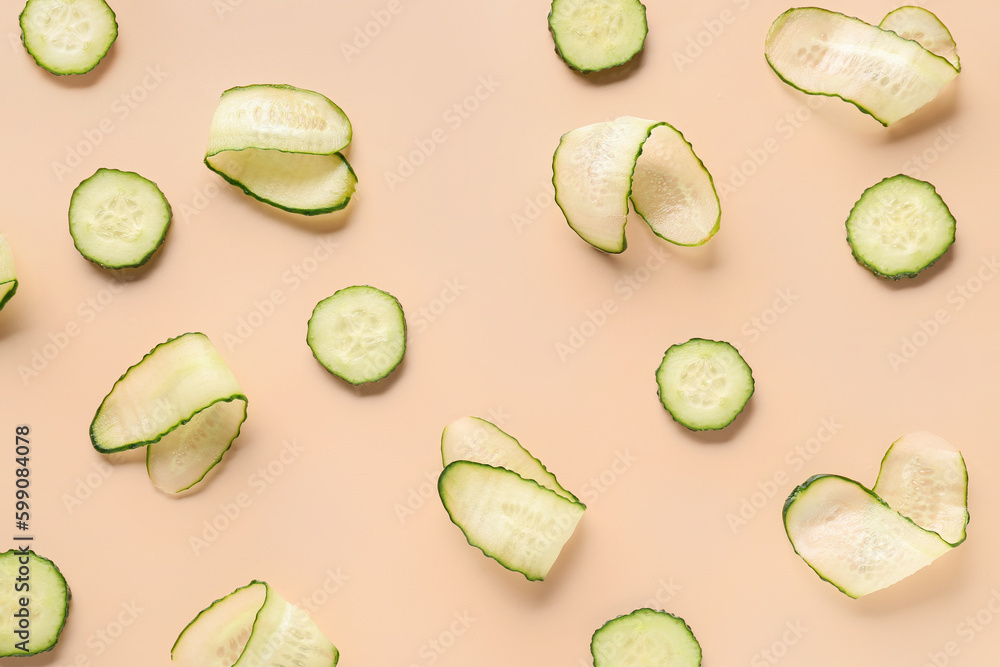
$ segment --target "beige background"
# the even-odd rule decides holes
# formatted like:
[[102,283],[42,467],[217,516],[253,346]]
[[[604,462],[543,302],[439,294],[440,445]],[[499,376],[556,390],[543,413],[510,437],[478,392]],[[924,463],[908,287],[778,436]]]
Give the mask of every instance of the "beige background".
[[[162,665],[177,634],[200,608],[253,578],[265,579],[292,602],[305,600],[348,666],[589,665],[589,636],[607,619],[650,603],[685,617],[704,646],[704,665],[987,665],[998,653],[1000,594],[996,425],[1000,280],[994,280],[1000,239],[996,215],[998,11],[993,3],[929,3],[955,34],[965,70],[933,106],[889,131],[842,102],[811,99],[780,83],[762,59],[763,35],[786,5],[774,0],[648,3],[649,34],[643,55],[621,71],[586,78],[572,72],[553,53],[545,2],[419,1],[115,0],[121,34],[108,59],[88,76],[59,80],[35,66],[18,43],[17,9],[9,5],[0,18],[3,104],[0,228],[13,250],[22,287],[0,315],[1,427],[11,443],[1,468],[13,521],[13,429],[22,422],[32,426],[35,548],[58,563],[73,588],[72,615],[57,650],[23,665]],[[969,540],[926,570],[868,599],[852,601],[818,579],[790,549],[779,517],[784,496],[811,473],[836,472],[873,484],[881,456],[895,437],[924,428],[960,445],[971,473]],[[638,218],[631,219],[625,254],[601,256],[571,232],[551,198],[551,156],[562,132],[625,114],[668,121],[683,131],[726,192],[721,231],[706,248],[678,249],[654,238]],[[190,329],[206,332],[218,346],[251,399],[243,435],[200,492],[175,500],[151,488],[138,455],[106,464],[87,440],[89,420],[117,377],[156,344]],[[278,213],[222,183],[201,164],[210,118],[221,90],[248,83],[287,83],[320,91],[343,107],[355,126],[349,157],[360,179],[358,196],[343,213],[310,221]],[[469,547],[436,498],[440,431],[450,420],[469,414],[495,420],[545,462],[590,507],[546,582],[529,583]],[[855,264],[844,238],[844,219],[864,187],[902,171],[934,182],[958,219],[958,243],[921,278],[894,286]],[[167,243],[146,269],[116,276],[81,259],[67,234],[66,209],[74,185],[101,166],[138,171],[161,185],[176,213]],[[314,303],[343,286],[369,282],[400,298],[411,333],[404,366],[376,388],[354,391],[321,369],[303,340]],[[696,335],[738,343],[754,372],[758,388],[745,415],[719,435],[694,435],[672,422],[658,403],[653,374],[666,347]],[[411,175],[390,187],[386,177],[432,136],[438,142]],[[846,0],[834,8],[876,22],[895,5]],[[367,25],[373,36],[354,53],[344,50]]]

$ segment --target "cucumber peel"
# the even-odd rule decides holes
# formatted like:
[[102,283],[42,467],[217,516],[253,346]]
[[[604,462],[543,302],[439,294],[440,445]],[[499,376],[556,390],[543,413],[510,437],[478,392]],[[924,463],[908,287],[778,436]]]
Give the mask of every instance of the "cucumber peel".
[[581,127],[564,134],[553,157],[553,181],[556,201],[572,229],[587,242],[604,252],[620,254],[626,247],[625,229],[630,198],[636,211],[659,237],[678,245],[693,246],[705,244],[719,229],[721,208],[711,175],[680,132],[666,123],[625,116],[611,121]]
[[641,667],[645,666],[670,667],[701,667],[702,649],[691,629],[682,618],[664,611],[643,608],[608,621],[592,635],[591,645],[594,667]]
[[932,53],[946,59],[958,72],[962,71],[956,43],[950,32],[937,16],[925,8],[916,6],[904,6],[888,13],[879,25],[880,29],[893,31],[901,37],[915,41]]
[[117,38],[118,28],[115,14],[104,0],[28,0],[19,17],[19,22],[22,32],[21,38],[26,50],[39,66],[56,75],[84,74],[95,68],[106,55]]
[[765,41],[765,55],[767,62],[781,80],[802,92],[841,98],[887,126],[913,113],[934,99],[959,72],[948,60],[932,52],[916,41],[903,37],[892,31],[871,25],[859,19],[816,7],[788,9],[773,22]]
[[968,515],[966,500],[968,480],[964,459],[956,449],[939,437],[926,433],[914,433],[903,437],[891,446],[883,460],[876,485],[871,490],[853,480],[836,475],[815,475],[794,489],[784,504],[783,517],[786,532],[794,550],[819,576],[852,598],[858,598],[889,586],[925,567],[964,541]]
[[210,340],[202,333],[187,333],[160,344],[124,373],[101,403],[90,427],[91,442],[96,450],[105,454],[147,446],[147,471],[155,487],[169,493],[178,493],[196,484],[217,464],[238,435],[246,414],[247,400],[234,376]]
[[0,234],[0,310],[4,307],[9,300],[13,297],[17,290],[18,285],[12,252],[4,237]]
[[675,421],[693,431],[722,429],[732,423],[743,410],[754,391],[754,381],[751,369],[735,347],[727,342],[693,338],[686,342],[673,345],[667,349],[656,373],[658,395],[663,406]]
[[594,72],[625,64],[642,50],[647,33],[646,8],[639,0],[552,0],[548,23],[558,54],[569,67],[581,72]]
[[171,649],[171,661],[181,667],[258,667],[293,664],[302,667],[335,667],[339,659],[339,651],[302,609],[287,602],[265,582],[256,580],[218,600],[202,611],[183,629]]
[[[71,593],[64,576],[52,561],[29,550],[14,549],[0,554],[0,618],[4,621],[0,626],[0,657],[36,655],[53,649],[58,641],[68,616]],[[17,634],[19,618],[15,614],[21,613],[22,608],[28,611],[28,638]],[[22,583],[26,577],[29,585],[23,589],[16,587],[19,576]],[[24,574],[23,568],[28,568],[28,575]]]
[[342,109],[320,93],[286,85],[257,84],[232,88],[223,92],[213,117],[205,159],[207,167],[258,200],[289,212],[310,215],[329,213],[346,207],[355,190],[358,178],[341,152],[352,139],[352,125]]

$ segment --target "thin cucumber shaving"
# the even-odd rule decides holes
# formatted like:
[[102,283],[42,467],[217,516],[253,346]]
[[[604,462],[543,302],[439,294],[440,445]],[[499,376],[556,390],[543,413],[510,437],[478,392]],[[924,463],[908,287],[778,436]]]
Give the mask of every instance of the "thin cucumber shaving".
[[15,294],[18,286],[12,252],[4,237],[0,234],[0,309],[2,309],[6,304]]
[[263,581],[252,581],[249,585],[240,588],[201,611],[180,633],[171,650],[171,661],[181,667],[266,667],[284,665],[296,665],[300,667],[335,667],[339,659],[339,652],[303,610],[287,602]]
[[644,608],[608,621],[592,635],[591,645],[594,667],[700,667],[702,656],[701,646],[684,620],[667,612]]
[[815,475],[795,489],[785,502],[783,515],[786,532],[795,551],[821,577],[852,598],[858,598],[889,586],[925,567],[963,541],[967,522],[967,475],[964,460],[956,449],[942,439],[927,433],[914,433],[899,439],[886,454],[874,489],[870,490],[855,481],[836,475]]
[[961,71],[960,60],[957,53],[957,46],[950,32],[937,16],[925,8],[914,6],[904,6],[890,12],[878,26],[884,30],[889,30],[904,38],[915,41],[932,53],[946,59],[957,71]]
[[327,213],[345,208],[354,192],[357,181],[355,173],[341,152],[352,140],[352,127],[346,115],[337,105],[319,93],[290,86],[261,84],[229,89],[223,93],[213,117],[205,163],[210,169],[258,200],[290,212],[308,215]]
[[92,445],[102,454],[147,446],[147,470],[153,485],[165,492],[178,493],[198,483],[221,459],[238,435],[246,414],[247,400],[234,376],[209,339],[202,333],[188,333],[158,345],[119,379],[99,407],[90,428]]
[[684,343],[672,345],[665,353],[656,375],[658,394],[662,404],[674,420],[691,430],[719,430],[730,424],[743,410],[754,391],[754,381],[750,367],[736,349],[727,342],[694,338]]
[[329,372],[354,385],[378,381],[391,373],[402,361],[406,346],[406,329],[404,313],[398,301],[392,295],[371,286],[353,286],[340,290],[317,304],[308,323],[307,342],[315,357]]
[[164,241],[172,216],[171,208],[162,192],[155,183],[133,172],[102,168],[85,180],[74,190],[69,207],[69,229],[77,249],[87,259],[103,267],[116,269],[142,266],[148,261]]
[[0,554],[0,657],[25,656],[46,652],[55,647],[67,619],[71,594],[65,578],[53,562],[29,550],[25,551],[16,549]]
[[770,66],[783,81],[805,93],[840,97],[887,126],[913,113],[934,99],[959,72],[948,60],[932,52],[916,41],[902,37],[893,31],[871,25],[859,19],[815,7],[789,9],[774,21],[766,37],[765,56]]
[[56,75],[81,74],[91,71],[103,59],[117,38],[118,28],[115,14],[104,0],[28,0],[19,18],[23,43],[27,51],[41,67]]
[[582,72],[600,71],[626,63],[642,50],[647,32],[646,7],[638,0],[553,0],[548,20],[558,55],[572,68]]
[[937,261],[955,241],[956,222],[946,204],[930,183],[901,174],[883,180],[865,191],[854,206],[846,222],[848,242],[857,261],[878,276],[896,280],[906,277],[914,277]]
[[692,246],[704,244],[718,231],[721,213],[720,205],[711,175],[680,132],[668,124],[628,116],[579,128],[563,135],[553,159],[553,180],[556,200],[572,229],[588,243],[605,252],[620,253],[626,248],[625,228],[630,197],[636,211],[657,235],[674,244]]

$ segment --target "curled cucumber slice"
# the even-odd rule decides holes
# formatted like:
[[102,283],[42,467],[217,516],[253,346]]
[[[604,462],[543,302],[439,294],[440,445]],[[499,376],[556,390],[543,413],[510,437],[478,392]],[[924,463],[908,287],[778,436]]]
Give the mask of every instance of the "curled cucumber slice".
[[957,71],[961,71],[960,60],[957,53],[957,46],[950,32],[937,16],[925,8],[914,6],[905,6],[889,12],[878,26],[884,30],[889,30],[904,38],[915,41],[932,53],[946,59]]
[[115,13],[104,0],[28,0],[19,18],[24,46],[39,66],[56,75],[83,74],[93,69],[105,56],[117,38],[118,28]]
[[343,110],[322,94],[286,85],[259,84],[229,89],[223,93],[213,117],[205,160],[206,166],[249,195],[263,202],[290,212],[308,215],[328,213],[346,207],[355,190],[358,178],[341,152],[352,139],[352,125]]
[[339,659],[339,652],[303,610],[287,602],[265,582],[256,580],[211,604],[197,615],[179,635],[171,650],[171,661],[180,667],[265,667],[283,665],[296,665],[302,667],[335,667]]
[[667,612],[644,608],[608,621],[592,635],[591,645],[594,667],[639,667],[643,666],[682,667],[701,667],[702,649],[691,629],[683,619]]
[[53,649],[57,643],[68,616],[71,593],[64,576],[53,562],[29,550],[25,551],[15,549],[0,554],[0,652],[0,657],[36,655]]
[[247,400],[234,376],[210,340],[202,333],[187,333],[160,344],[122,375],[99,407],[90,428],[92,445],[101,453],[110,453],[147,446],[147,469],[151,480],[156,487],[168,493],[178,493],[196,484],[218,463],[238,435],[246,414]]
[[805,93],[840,97],[887,126],[913,113],[934,99],[946,84],[959,73],[950,62],[912,40],[846,15],[814,7],[790,9],[776,19],[769,30],[765,44],[765,56],[772,69],[783,81]]
[[6,304],[15,294],[18,286],[12,252],[4,237],[0,234],[0,309],[2,309]]

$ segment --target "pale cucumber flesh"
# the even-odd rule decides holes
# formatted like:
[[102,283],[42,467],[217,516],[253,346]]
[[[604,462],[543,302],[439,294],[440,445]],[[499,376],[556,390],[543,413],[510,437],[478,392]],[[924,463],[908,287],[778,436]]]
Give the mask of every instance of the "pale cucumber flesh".
[[638,0],[553,0],[549,17],[549,26],[559,55],[571,68],[584,72],[598,71],[626,63],[642,50],[647,32],[646,7]]
[[697,667],[701,665],[702,653],[701,646],[683,619],[666,612],[645,608],[611,620],[594,633],[591,643],[591,651],[594,661],[594,667]]
[[904,38],[913,40],[932,53],[946,59],[958,72],[961,68],[957,51],[957,46],[949,30],[934,14],[925,8],[914,6],[905,6],[889,12],[879,25],[880,28],[894,32]]
[[104,57],[116,39],[118,30],[115,14],[104,0],[29,0],[20,16],[23,43],[28,52],[40,66],[57,75],[82,74],[92,70]]
[[14,295],[18,286],[12,252],[4,237],[0,234],[0,310]]
[[666,352],[656,374],[659,398],[664,407],[677,422],[692,430],[716,430],[726,427],[741,413],[754,390],[754,382],[750,367],[735,348],[729,343],[697,338],[671,346]]
[[[25,552],[16,549],[0,554],[0,614],[0,657],[33,655],[51,650],[58,641],[68,615],[70,592],[66,580],[53,562],[29,550]],[[29,626],[27,638],[16,634],[16,614],[21,614],[23,609],[27,609]],[[25,590],[15,589],[20,584],[28,583]],[[21,567],[28,567],[28,575],[23,574]],[[26,601],[27,605],[21,606],[22,598]]]

